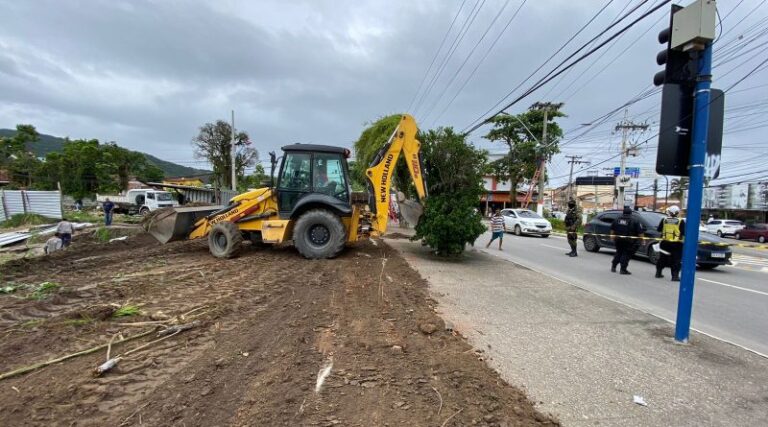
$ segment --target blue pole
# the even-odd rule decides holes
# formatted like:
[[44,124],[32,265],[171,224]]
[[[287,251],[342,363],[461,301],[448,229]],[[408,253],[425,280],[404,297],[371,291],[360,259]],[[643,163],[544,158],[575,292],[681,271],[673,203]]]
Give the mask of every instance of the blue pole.
[[688,198],[682,261],[682,273],[679,291],[678,306],[675,334],[675,340],[687,343],[689,336],[691,319],[698,244],[699,228],[703,192],[704,166],[706,154],[709,119],[710,89],[711,83],[712,43],[707,43],[705,49],[701,51],[698,63],[698,70],[694,96],[694,106],[693,127],[689,166],[689,194]]

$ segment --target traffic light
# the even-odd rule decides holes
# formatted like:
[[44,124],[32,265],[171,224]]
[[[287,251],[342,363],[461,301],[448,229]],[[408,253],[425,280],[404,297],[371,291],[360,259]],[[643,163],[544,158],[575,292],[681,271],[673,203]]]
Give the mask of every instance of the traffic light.
[[697,69],[696,52],[673,47],[672,40],[675,27],[675,14],[684,8],[673,4],[671,8],[669,26],[659,33],[658,38],[659,43],[666,45],[665,49],[658,53],[656,59],[658,65],[664,65],[665,69],[655,74],[653,81],[656,86],[663,85],[661,113],[659,124],[659,141],[657,155],[656,172],[663,175],[688,176],[688,158],[690,147],[693,122],[694,91]]
[[683,50],[679,48],[674,48],[672,42],[674,27],[674,19],[677,12],[683,9],[681,6],[673,4],[671,9],[669,26],[659,33],[658,38],[659,43],[666,45],[666,48],[658,53],[656,59],[658,65],[664,65],[666,69],[655,74],[653,80],[654,85],[659,86],[666,83],[689,85],[692,87],[695,83],[696,71],[696,62],[695,51],[691,50]]

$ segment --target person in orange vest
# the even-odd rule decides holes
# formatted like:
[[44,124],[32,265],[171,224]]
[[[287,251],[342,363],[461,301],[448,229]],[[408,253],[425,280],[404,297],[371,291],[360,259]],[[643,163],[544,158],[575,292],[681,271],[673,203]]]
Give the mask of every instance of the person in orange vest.
[[680,210],[678,206],[673,205],[666,209],[667,217],[662,219],[656,230],[661,233],[662,240],[660,243],[660,256],[657,262],[655,278],[664,278],[662,272],[665,267],[670,267],[673,282],[680,282],[680,275],[685,225],[685,220],[678,218]]

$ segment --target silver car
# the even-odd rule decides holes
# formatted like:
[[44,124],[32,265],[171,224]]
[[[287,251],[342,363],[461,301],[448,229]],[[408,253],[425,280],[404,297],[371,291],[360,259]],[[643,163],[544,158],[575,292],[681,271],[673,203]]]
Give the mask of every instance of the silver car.
[[533,211],[526,209],[503,209],[501,213],[504,219],[506,230],[514,233],[519,236],[524,234],[531,235],[539,235],[543,237],[549,237],[552,231],[552,227],[550,222]]

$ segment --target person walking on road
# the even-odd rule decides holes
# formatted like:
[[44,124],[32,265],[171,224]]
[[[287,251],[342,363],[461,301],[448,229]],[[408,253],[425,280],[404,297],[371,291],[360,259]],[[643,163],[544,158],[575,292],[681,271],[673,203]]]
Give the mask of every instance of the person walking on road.
[[492,235],[491,240],[487,243],[486,248],[488,248],[492,242],[498,238],[499,240],[499,250],[503,250],[502,249],[503,236],[506,231],[505,222],[503,217],[499,209],[495,209],[494,214],[491,218],[491,229]]
[[63,247],[65,248],[69,246],[72,240],[72,236],[74,232],[74,227],[70,222],[64,219],[59,222],[57,228],[56,232],[59,236],[62,242]]
[[668,216],[660,221],[657,229],[661,234],[662,240],[659,245],[660,251],[660,256],[656,265],[656,278],[663,278],[663,269],[668,266],[670,268],[672,276],[671,281],[676,282],[680,281],[679,273],[680,275],[683,245],[682,241],[684,236],[685,220],[678,218],[680,208],[674,205],[667,208],[666,212]]
[[568,201],[568,209],[564,220],[567,233],[567,240],[570,247],[571,251],[565,254],[571,257],[577,257],[577,242],[578,236],[577,234],[578,228],[581,224],[581,217],[577,209],[576,202],[573,198]]
[[642,224],[632,216],[633,212],[630,206],[625,206],[623,210],[623,214],[612,223],[610,233],[615,243],[616,252],[612,260],[611,271],[615,273],[617,265],[621,265],[620,274],[630,275],[631,274],[627,269],[630,258],[637,249],[639,241],[636,237],[641,237],[644,230]]
[[112,222],[112,218],[113,212],[112,212],[115,206],[113,202],[112,203],[108,197],[102,205],[105,217],[105,224],[106,226],[110,226]]

